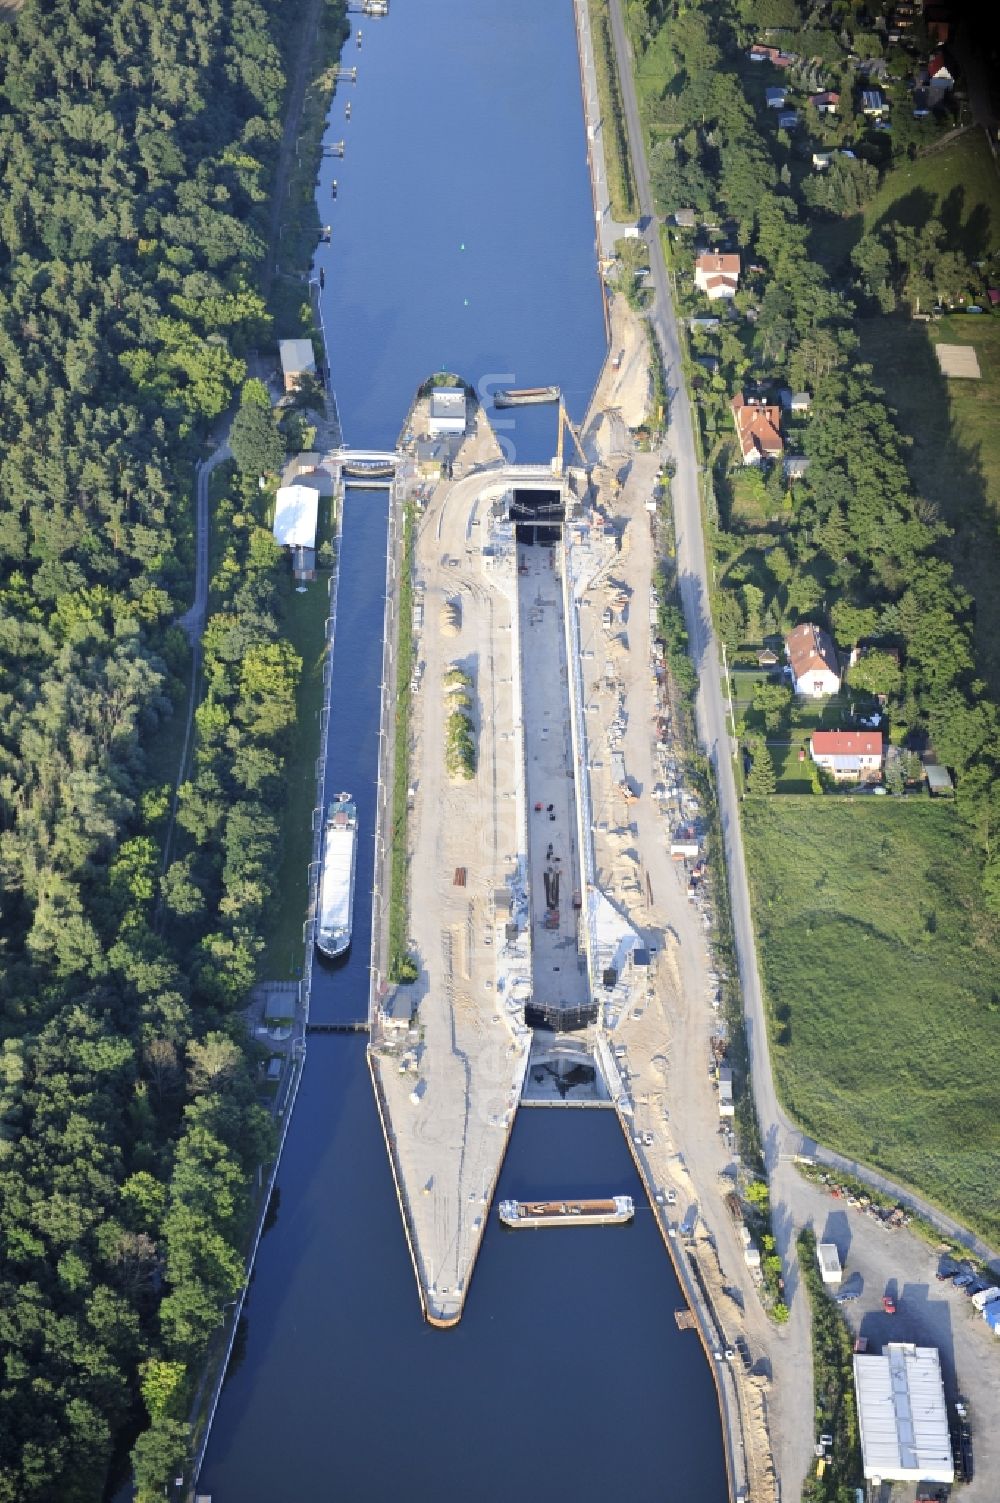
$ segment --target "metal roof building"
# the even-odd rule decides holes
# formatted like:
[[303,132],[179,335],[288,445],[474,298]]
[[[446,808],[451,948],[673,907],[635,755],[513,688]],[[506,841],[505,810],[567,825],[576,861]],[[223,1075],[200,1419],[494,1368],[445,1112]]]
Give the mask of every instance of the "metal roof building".
[[854,1384],[860,1428],[865,1480],[876,1481],[891,1480],[953,1483],[954,1467],[939,1355],[934,1347],[918,1347],[910,1343],[890,1343],[881,1355],[854,1354]]
[[273,528],[274,536],[279,545],[294,548],[314,548],[315,544],[318,516],[319,491],[313,485],[295,484],[279,488],[277,492]]
[[294,390],[302,376],[316,374],[315,358],[312,341],[308,339],[287,339],[279,341],[279,355],[285,391],[290,392]]
[[466,426],[466,396],[463,388],[436,388],[431,392],[429,412],[428,431],[431,436],[446,434],[464,434]]

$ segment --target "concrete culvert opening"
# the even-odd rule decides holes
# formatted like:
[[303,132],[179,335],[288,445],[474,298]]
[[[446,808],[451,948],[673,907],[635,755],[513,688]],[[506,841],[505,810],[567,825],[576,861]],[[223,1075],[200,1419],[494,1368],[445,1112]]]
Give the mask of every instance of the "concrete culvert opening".
[[564,496],[560,488],[514,489],[510,510],[510,519],[514,522],[517,542],[529,545],[536,543],[549,546],[559,542],[565,514]]

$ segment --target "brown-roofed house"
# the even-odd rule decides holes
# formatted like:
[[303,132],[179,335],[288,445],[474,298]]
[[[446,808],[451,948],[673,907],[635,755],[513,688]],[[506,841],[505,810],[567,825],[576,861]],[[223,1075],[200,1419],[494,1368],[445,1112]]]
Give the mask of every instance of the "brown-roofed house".
[[881,775],[883,740],[881,731],[837,731],[829,732],[815,731],[810,739],[810,754],[815,763],[829,772],[838,780],[877,781]]
[[840,673],[833,641],[823,628],[813,623],[801,623],[786,637],[785,648],[791,669],[794,689],[797,694],[816,697],[838,693],[840,686]]
[[734,297],[738,289],[741,263],[739,254],[706,253],[699,256],[695,263],[695,286],[705,292],[710,300]]
[[743,464],[760,464],[762,460],[779,458],[783,450],[783,442],[780,431],[780,407],[757,398],[745,398],[741,392],[731,403]]

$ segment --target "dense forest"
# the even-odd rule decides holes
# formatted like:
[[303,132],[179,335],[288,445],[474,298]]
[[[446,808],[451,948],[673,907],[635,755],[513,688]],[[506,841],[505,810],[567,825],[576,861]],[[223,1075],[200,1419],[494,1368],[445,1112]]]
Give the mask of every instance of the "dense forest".
[[[885,167],[917,150],[910,104],[894,111],[892,140],[855,113],[864,61],[885,51],[885,33],[852,6],[800,7],[796,0],[708,0],[690,8],[662,0],[634,0],[629,10],[652,145],[651,171],[658,208],[669,220],[679,208],[694,208],[703,227],[700,238],[675,230],[673,253],[682,312],[701,316],[710,311],[693,288],[693,255],[707,243],[740,251],[744,271],[731,315],[690,333],[697,413],[709,471],[709,499],[719,587],[715,607],[721,636],[733,654],[810,618],[826,624],[842,649],[868,643],[874,650],[856,684],[887,696],[893,742],[917,751],[928,744],[956,774],[958,804],[980,859],[986,899],[1000,909],[1000,716],[976,670],[972,642],[974,603],[957,585],[943,551],[947,527],[909,482],[904,445],[885,395],[860,357],[854,323],[859,306],[920,308],[934,295],[976,287],[983,280],[933,220],[918,230],[894,224],[859,240],[846,279],[834,280],[815,252],[823,221],[854,213],[875,191]],[[730,400],[740,390],[776,398],[781,387],[811,395],[809,412],[786,420],[788,445],[809,464],[792,482],[781,462],[744,477],[735,458]],[[832,121],[809,109],[800,140],[783,131],[753,92],[776,79],[799,97],[814,89],[838,89],[843,107]],[[798,61],[772,75],[746,59],[751,43],[779,41]],[[817,138],[825,148],[849,151],[829,178],[818,179],[807,164]],[[754,498],[756,517],[738,514],[733,499],[737,485]],[[883,83],[905,101],[907,84]],[[763,791],[774,786],[764,767]]]
[[140,1497],[160,1496],[188,1450],[186,1417],[205,1344],[242,1281],[250,1173],[271,1150],[271,1119],[256,1102],[256,1064],[235,1011],[253,977],[278,831],[275,809],[298,664],[279,632],[276,548],[250,505],[226,512],[228,539],[217,567],[205,655],[208,695],[199,713],[197,768],[182,795],[175,858],[161,877],[171,768],[156,749],[185,693],[190,651],[175,621],[191,600],[191,474],[203,437],[245,380],[247,354],[271,337],[260,285],[268,185],[274,167],[286,82],[282,51],[302,6],[277,0],[27,0],[15,22],[0,28],[0,944],[0,1502],[97,1500],[131,1440]]

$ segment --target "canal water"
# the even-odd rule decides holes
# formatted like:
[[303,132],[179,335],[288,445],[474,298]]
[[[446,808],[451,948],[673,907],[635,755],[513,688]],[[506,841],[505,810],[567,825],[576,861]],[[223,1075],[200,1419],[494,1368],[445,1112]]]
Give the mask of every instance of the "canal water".
[[367,1018],[371,939],[372,885],[374,870],[385,579],[389,490],[349,489],[346,496],[340,556],[330,713],[327,741],[325,794],[327,801],[341,791],[352,793],[358,809],[358,841],[351,944],[346,956],[331,960],[314,955],[309,1020],[315,1024],[353,1023]]
[[[360,1037],[314,1035],[282,1163],[274,1222],[262,1241],[235,1360],[221,1399],[199,1486],[216,1503],[500,1499],[724,1499],[726,1490],[716,1392],[697,1336],[677,1330],[673,1314],[684,1302],[613,1112],[524,1109],[518,1116],[498,1193],[519,1198],[631,1192],[640,1210],[631,1227],[507,1232],[491,1217],[462,1322],[453,1332],[435,1332],[423,1322]],[[362,50],[349,42],[344,61],[360,68],[349,125],[343,121],[343,90],[332,108],[328,139],[348,138],[347,158],[323,163],[319,207],[335,229],[326,257],[325,325],[346,440],[355,447],[392,447],[416,386],[435,368],[454,369],[487,393],[497,385],[561,383],[572,413],[581,416],[605,351],[571,0],[393,0],[388,20],[351,19],[364,30]],[[387,509],[386,493],[358,490],[346,496],[327,762],[327,793],[349,788],[358,801],[361,836],[352,950],[345,966],[313,968],[312,1016],[317,1021],[364,1015],[367,999]],[[552,409],[517,414],[517,426],[501,431],[519,462],[549,458],[555,437]]]
[[[342,84],[333,102],[327,140],[345,140],[345,158],[322,160],[318,196],[321,220],[332,226],[332,244],[320,248],[316,265],[327,273],[324,307],[329,359],[346,442],[357,448],[393,447],[417,387],[439,368],[457,372],[480,391],[487,403],[496,386],[561,384],[570,414],[582,419],[606,346],[595,254],[595,221],[586,163],[586,143],[571,0],[392,0],[387,19],[350,18],[364,33],[360,51],[351,37],[343,61],[358,68],[358,84]],[[551,458],[555,442],[555,408],[502,412],[500,436],[514,446],[519,462]]]

